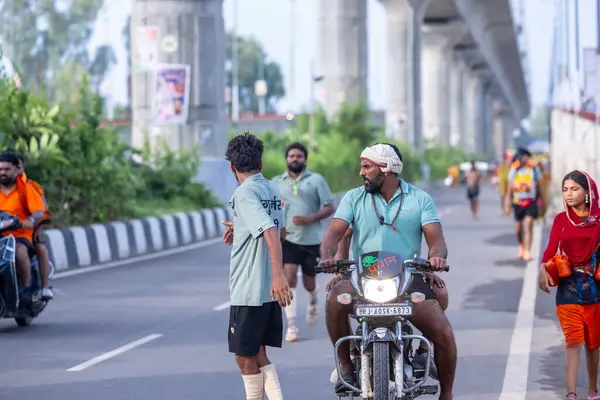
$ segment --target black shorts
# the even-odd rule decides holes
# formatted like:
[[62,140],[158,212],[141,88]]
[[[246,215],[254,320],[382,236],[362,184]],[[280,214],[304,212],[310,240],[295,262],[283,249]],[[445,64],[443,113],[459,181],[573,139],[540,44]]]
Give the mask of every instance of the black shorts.
[[314,267],[318,264],[320,256],[320,245],[300,245],[284,241],[282,248],[283,252],[283,263],[286,264],[300,265],[304,275],[312,277],[317,276]]
[[424,294],[427,300],[433,299],[437,300],[435,294],[427,281],[425,280],[423,275],[419,274],[413,274],[413,281],[410,287],[406,292],[408,296],[415,292],[420,292]]
[[531,217],[535,219],[538,215],[538,207],[535,201],[526,207],[521,207],[517,205],[513,205],[514,213],[514,217],[516,221],[520,221],[524,220],[527,216]]
[[35,250],[35,248],[33,244],[27,239],[22,237],[18,237],[16,238],[15,239],[16,243],[20,243],[24,245],[27,249],[30,254],[34,254]]
[[472,200],[478,197],[479,195],[479,188],[475,187],[476,188],[468,188],[467,191],[467,198],[470,200]]
[[278,302],[271,302],[258,306],[231,306],[228,337],[229,352],[242,356],[248,357],[255,356],[263,345],[265,346],[281,348],[283,339],[283,329],[282,310]]

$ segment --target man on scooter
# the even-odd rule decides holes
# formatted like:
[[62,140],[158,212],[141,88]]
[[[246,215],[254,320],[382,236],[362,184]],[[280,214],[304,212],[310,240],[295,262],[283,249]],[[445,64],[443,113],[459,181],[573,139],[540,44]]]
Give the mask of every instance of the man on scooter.
[[[434,202],[429,194],[399,179],[402,168],[402,157],[396,146],[384,143],[368,147],[361,154],[361,176],[365,182],[364,186],[351,190],[344,196],[324,237],[321,249],[322,266],[333,265],[338,246],[351,225],[353,230],[352,247],[354,256],[373,251],[389,251],[398,253],[407,259],[419,254],[423,235],[429,247],[428,258],[435,270],[443,271],[446,265],[447,250],[442,229]],[[422,279],[415,279],[410,291],[424,293],[426,300],[414,305],[414,314],[410,322],[434,343],[435,351],[434,355],[440,386],[440,400],[451,400],[457,361],[457,350],[452,328],[430,286]],[[333,343],[342,337],[351,334],[348,316],[354,307],[345,300],[354,292],[349,280],[341,280],[333,285],[328,294],[326,308],[328,332]],[[339,357],[341,364],[341,372],[347,382],[356,383],[350,358],[349,346],[347,342],[340,346]],[[336,393],[347,391],[339,381],[336,387]]]
[[18,159],[14,153],[6,151],[0,154],[0,210],[19,218],[22,227],[17,230],[3,233],[4,237],[11,234],[16,238],[16,250],[15,254],[18,273],[22,287],[20,296],[27,299],[31,296],[30,290],[31,280],[31,267],[30,252],[34,251],[33,242],[33,230],[35,225],[43,221],[45,214],[45,206],[42,198],[31,185],[24,185],[18,177]]
[[[50,300],[54,298],[53,293],[49,286],[50,263],[49,254],[44,238],[43,229],[42,225],[38,224],[34,229],[33,238],[33,243],[35,247],[35,251],[38,258],[42,287],[42,291],[41,296],[43,300]],[[45,193],[40,184],[27,176],[24,170],[24,156],[21,152],[15,151],[14,153],[19,162],[18,169],[18,178],[23,184],[32,186],[41,197],[44,203],[45,209],[44,219],[41,223],[48,222],[50,214],[45,197]]]

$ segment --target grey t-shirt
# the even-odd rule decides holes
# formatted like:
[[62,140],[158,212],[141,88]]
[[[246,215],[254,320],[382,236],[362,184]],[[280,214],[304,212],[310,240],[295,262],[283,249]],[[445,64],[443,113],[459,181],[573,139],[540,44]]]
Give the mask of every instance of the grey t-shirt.
[[274,178],[273,181],[278,186],[285,205],[284,213],[286,222],[286,241],[300,245],[319,245],[322,239],[323,231],[321,221],[305,226],[297,226],[292,223],[292,218],[295,216],[307,215],[316,213],[320,208],[333,203],[333,196],[327,183],[321,175],[306,170],[296,183],[287,171],[283,174]]
[[272,281],[272,270],[270,258],[266,243],[262,233],[269,228],[276,227],[279,235],[280,230],[285,227],[282,203],[278,188],[260,174],[249,176],[235,191],[230,201],[232,207],[234,211],[234,235],[231,252],[229,281],[231,306],[258,306],[273,301],[270,295],[270,289]]

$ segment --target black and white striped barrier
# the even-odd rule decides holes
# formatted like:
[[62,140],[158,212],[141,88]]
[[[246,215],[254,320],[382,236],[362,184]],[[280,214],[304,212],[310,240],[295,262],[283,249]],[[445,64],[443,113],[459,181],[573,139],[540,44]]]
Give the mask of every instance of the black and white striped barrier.
[[[56,273],[114,262],[130,258],[159,252],[184,246],[221,236],[225,229],[221,221],[233,221],[233,210],[229,207],[200,210],[156,217],[89,225],[45,230],[44,235]],[[334,201],[337,206],[344,193],[334,194]]]
[[185,212],[169,215],[132,220],[46,230],[45,237],[50,255],[57,272],[93,266],[158,252],[191,244],[218,237],[222,234],[225,228],[220,222],[233,220],[233,211],[229,208],[215,208],[189,212]]

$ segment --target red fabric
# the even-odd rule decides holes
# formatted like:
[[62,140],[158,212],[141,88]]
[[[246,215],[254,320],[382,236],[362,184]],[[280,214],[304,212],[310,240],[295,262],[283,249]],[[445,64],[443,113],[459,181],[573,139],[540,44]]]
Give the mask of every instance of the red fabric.
[[600,243],[600,213],[598,189],[596,183],[591,179],[587,173],[581,171],[587,178],[590,190],[588,222],[582,220],[571,207],[570,207],[563,201],[565,212],[559,213],[555,218],[552,227],[548,244],[543,256],[542,262],[546,262],[556,254],[560,246],[561,252],[566,255],[573,265],[582,265],[589,261]]

